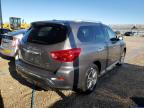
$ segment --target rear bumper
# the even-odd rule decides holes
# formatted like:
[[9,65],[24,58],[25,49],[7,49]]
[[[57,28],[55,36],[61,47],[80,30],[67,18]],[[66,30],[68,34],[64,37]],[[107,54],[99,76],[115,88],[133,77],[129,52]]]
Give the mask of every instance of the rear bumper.
[[5,49],[1,47],[0,48],[0,53],[6,56],[13,57],[15,57],[17,51],[16,48],[12,50],[10,49]]
[[[50,88],[67,89],[72,89],[73,87],[73,69],[65,69],[63,68],[58,70],[56,73],[47,71],[48,70],[41,69],[39,68],[26,63],[20,60],[16,60],[16,69],[18,74],[19,74],[29,82],[42,88],[48,90]],[[60,76],[64,77],[64,80],[62,80],[56,79]]]

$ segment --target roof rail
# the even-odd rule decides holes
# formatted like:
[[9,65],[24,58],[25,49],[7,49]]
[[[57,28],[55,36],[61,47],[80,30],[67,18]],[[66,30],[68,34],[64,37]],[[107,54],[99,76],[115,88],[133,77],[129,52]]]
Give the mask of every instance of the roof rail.
[[89,20],[75,20],[73,21],[80,22],[85,22],[98,23],[103,23],[101,21],[97,21]]

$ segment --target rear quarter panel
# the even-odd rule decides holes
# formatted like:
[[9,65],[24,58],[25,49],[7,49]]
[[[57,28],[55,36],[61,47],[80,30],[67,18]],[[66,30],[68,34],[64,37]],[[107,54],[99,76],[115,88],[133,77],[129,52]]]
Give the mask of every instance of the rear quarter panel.
[[106,68],[107,56],[107,50],[104,44],[102,43],[93,44],[87,43],[83,43],[85,44],[80,44],[77,46],[82,48],[82,49],[79,59],[79,84],[82,84],[78,86],[81,86],[82,85],[83,87],[85,78],[86,77],[85,74],[89,66],[95,62],[95,61],[99,61],[101,65],[101,71],[105,69]]

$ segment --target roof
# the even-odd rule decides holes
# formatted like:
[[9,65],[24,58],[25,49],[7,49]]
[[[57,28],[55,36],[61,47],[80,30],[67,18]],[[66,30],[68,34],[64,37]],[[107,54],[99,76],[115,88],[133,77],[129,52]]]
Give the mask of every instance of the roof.
[[51,23],[63,25],[74,23],[76,24],[89,23],[93,23],[91,24],[96,23],[102,24],[101,23],[101,22],[85,21],[81,20],[49,20],[47,21],[40,21],[32,22],[32,26],[34,24],[42,24]]

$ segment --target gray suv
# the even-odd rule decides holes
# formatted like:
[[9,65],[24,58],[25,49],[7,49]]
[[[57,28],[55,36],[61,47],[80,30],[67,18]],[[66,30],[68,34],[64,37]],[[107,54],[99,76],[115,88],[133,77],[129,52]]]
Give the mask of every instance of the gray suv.
[[47,90],[48,88],[65,89],[71,89],[78,92],[79,91],[86,93],[92,92],[95,88],[99,77],[109,70],[115,65],[117,64],[121,65],[123,63],[126,51],[126,45],[123,40],[118,38],[111,28],[103,24],[99,23],[88,22],[80,21],[79,22],[75,21],[65,21],[53,20],[51,21],[41,21],[32,23],[30,28],[21,41],[19,48],[18,56],[16,58],[16,65],[17,73],[24,77],[28,81]]

